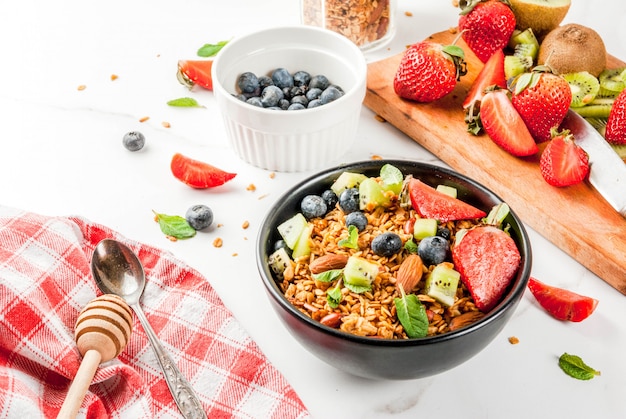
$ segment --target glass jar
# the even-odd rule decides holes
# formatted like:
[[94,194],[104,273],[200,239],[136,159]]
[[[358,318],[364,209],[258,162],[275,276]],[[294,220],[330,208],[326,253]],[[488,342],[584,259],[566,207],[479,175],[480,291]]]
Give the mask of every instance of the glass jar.
[[345,36],[351,40],[364,51],[375,49],[387,43],[395,35],[395,22],[396,0],[301,0],[301,8],[302,22],[307,25],[317,26],[332,30]]

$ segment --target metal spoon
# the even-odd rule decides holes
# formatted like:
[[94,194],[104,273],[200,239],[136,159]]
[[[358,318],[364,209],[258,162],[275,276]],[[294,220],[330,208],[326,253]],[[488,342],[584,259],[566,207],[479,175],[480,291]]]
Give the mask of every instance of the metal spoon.
[[161,344],[149,323],[139,303],[140,298],[145,286],[145,275],[141,262],[133,251],[124,244],[112,239],[102,239],[95,248],[92,258],[91,268],[94,279],[102,292],[115,294],[123,298],[135,312],[141,323],[146,333],[163,371],[169,389],[180,411],[185,418],[208,418],[200,402],[190,385],[181,373],[174,362]]

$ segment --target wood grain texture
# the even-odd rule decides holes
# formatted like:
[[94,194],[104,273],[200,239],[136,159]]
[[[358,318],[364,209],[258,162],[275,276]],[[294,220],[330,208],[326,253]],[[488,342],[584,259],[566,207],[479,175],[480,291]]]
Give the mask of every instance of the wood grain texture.
[[[499,195],[520,217],[528,225],[620,292],[626,295],[626,222],[588,182],[566,188],[556,188],[549,185],[542,178],[538,165],[539,155],[528,158],[517,158],[502,150],[485,135],[473,136],[467,132],[463,116],[462,103],[482,64],[461,40],[456,43],[465,50],[468,73],[461,80],[452,93],[434,103],[422,104],[403,100],[394,93],[392,81],[403,54],[368,64],[367,92],[364,104],[456,170],[482,183]],[[429,40],[446,44],[452,43],[456,35],[447,30],[430,36]],[[626,64],[609,55],[609,67],[618,67]]]

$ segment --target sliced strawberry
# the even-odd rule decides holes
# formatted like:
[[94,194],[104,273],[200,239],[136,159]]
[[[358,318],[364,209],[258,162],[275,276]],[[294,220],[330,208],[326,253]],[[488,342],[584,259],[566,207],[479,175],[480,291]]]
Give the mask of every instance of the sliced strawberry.
[[504,70],[504,51],[501,49],[494,52],[483,67],[474,81],[462,105],[466,115],[469,131],[477,135],[480,130],[480,125],[478,117],[481,102],[487,90],[493,86],[497,86],[503,89],[507,88]]
[[212,90],[213,88],[211,71],[213,62],[212,60],[179,60],[178,65],[177,78],[179,82],[189,88],[192,88],[195,84],[205,89]]
[[490,92],[484,96],[481,106],[480,117],[482,125],[485,131],[495,143],[506,151],[515,156],[528,156],[537,153],[539,149],[532,135],[521,117],[513,105],[506,90],[499,90]]
[[191,187],[199,189],[204,189],[222,185],[236,176],[236,174],[224,171],[207,163],[192,159],[177,152],[172,158],[170,167],[173,174],[176,178]]
[[443,193],[417,179],[413,178],[409,182],[408,188],[412,206],[418,213],[421,217],[436,219],[442,222],[454,220],[470,219],[481,218],[487,215],[485,212],[467,203]]
[[573,185],[582,182],[588,174],[590,169],[589,164],[589,158],[586,152],[579,146],[575,142],[573,135],[566,130],[561,132],[553,131],[553,137],[547,145],[541,155],[540,162],[540,167],[541,173],[545,180],[551,185],[558,187],[563,187]]
[[513,239],[501,229],[491,226],[480,226],[469,230],[454,246],[452,250],[452,256],[456,271],[460,272],[462,282],[466,285],[472,296],[477,308],[483,312],[487,312],[497,305],[506,291],[519,267],[521,256]]
[[528,287],[538,302],[550,315],[559,320],[565,320],[575,322],[579,322],[590,316],[594,311],[599,301],[590,297],[581,295],[568,290],[548,285],[536,279],[531,277],[528,283]]
[[605,134],[605,137],[608,142],[615,145],[626,145],[626,88],[618,96],[615,100],[611,108],[607,122]]

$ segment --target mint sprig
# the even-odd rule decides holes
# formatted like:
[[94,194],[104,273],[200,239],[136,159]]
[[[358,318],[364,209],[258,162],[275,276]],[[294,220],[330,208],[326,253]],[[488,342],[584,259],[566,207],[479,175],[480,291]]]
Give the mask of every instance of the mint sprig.
[[179,239],[185,239],[193,237],[196,235],[196,230],[192,228],[185,218],[180,216],[163,214],[153,211],[157,219],[157,221],[161,230],[166,236],[170,236]]
[[589,380],[595,377],[600,375],[600,371],[598,371],[587,365],[579,356],[573,355],[567,353],[563,353],[559,359],[559,366],[565,373],[574,378],[581,380]]
[[197,55],[201,57],[212,57],[216,55],[228,42],[229,41],[221,41],[216,44],[205,44],[197,50]]

